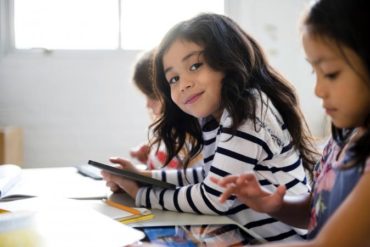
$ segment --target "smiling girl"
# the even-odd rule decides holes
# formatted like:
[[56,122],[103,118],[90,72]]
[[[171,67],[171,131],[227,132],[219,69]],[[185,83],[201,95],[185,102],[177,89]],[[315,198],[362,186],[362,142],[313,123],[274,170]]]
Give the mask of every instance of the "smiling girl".
[[[113,190],[119,187],[128,192],[136,201],[137,205],[181,212],[227,215],[241,224],[269,241],[301,239],[305,232],[291,227],[266,214],[251,209],[234,197],[223,204],[217,199],[225,189],[210,182],[210,176],[220,178],[232,174],[236,175],[248,171],[255,171],[259,181],[267,191],[274,191],[279,184],[285,184],[289,195],[308,193],[309,189],[304,169],[314,163],[315,159],[294,91],[287,81],[268,64],[261,49],[256,42],[228,17],[214,14],[203,14],[192,19],[179,23],[168,32],[157,49],[154,65],[157,91],[163,104],[163,113],[153,127],[158,142],[164,142],[168,153],[167,163],[179,153],[189,136],[192,149],[184,162],[185,166],[201,151],[204,158],[204,165],[199,168],[189,168],[183,171],[170,171],[152,172],[151,176],[179,185],[177,189],[173,190],[157,188],[141,187],[134,183],[105,173],[104,177]],[[119,164],[125,169],[132,169],[128,161],[120,160]]]

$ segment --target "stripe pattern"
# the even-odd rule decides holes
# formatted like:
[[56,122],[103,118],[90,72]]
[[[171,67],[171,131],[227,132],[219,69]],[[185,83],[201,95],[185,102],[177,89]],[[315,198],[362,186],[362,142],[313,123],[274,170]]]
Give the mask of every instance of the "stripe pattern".
[[137,195],[136,200],[137,205],[181,212],[189,212],[201,214],[210,214],[227,215],[242,225],[269,241],[285,240],[287,241],[300,239],[307,233],[300,229],[295,229],[265,214],[256,212],[240,202],[235,197],[231,197],[222,205],[218,199],[223,190],[208,179],[211,177],[223,177],[231,174],[236,175],[249,171],[254,171],[260,183],[266,189],[273,192],[280,183],[286,185],[288,195],[295,195],[309,192],[309,188],[299,153],[293,149],[291,136],[287,130],[279,113],[269,101],[263,94],[264,108],[260,110],[260,104],[256,112],[260,114],[256,125],[248,119],[242,124],[233,136],[230,131],[231,119],[227,111],[223,112],[220,122],[215,124],[213,119],[201,119],[200,123],[203,128],[203,136],[205,145],[203,151],[204,165],[200,167],[189,168],[185,173],[171,170],[153,171],[153,178],[164,179],[168,182],[181,186],[174,190],[165,190],[158,188],[150,188],[142,187]]

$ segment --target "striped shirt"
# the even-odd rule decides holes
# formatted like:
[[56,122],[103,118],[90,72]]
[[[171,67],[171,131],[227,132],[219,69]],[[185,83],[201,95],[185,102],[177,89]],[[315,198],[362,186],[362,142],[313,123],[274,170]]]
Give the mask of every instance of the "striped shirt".
[[186,177],[183,171],[173,171],[169,170],[153,171],[153,177],[179,185],[177,189],[172,190],[144,187],[140,188],[136,198],[136,205],[180,212],[189,212],[201,214],[210,214],[227,215],[247,228],[253,231],[268,241],[285,240],[296,240],[301,238],[305,231],[288,226],[266,214],[259,213],[249,208],[234,197],[229,198],[223,205],[219,201],[219,197],[224,190],[210,181],[210,177],[223,177],[229,175],[238,175],[247,171],[254,171],[260,183],[266,189],[273,192],[279,184],[284,184],[287,189],[287,195],[295,195],[305,193],[309,191],[299,152],[292,147],[292,139],[279,113],[263,94],[263,109],[261,109],[261,102],[258,96],[256,113],[257,117],[257,123],[248,120],[238,127],[237,131],[233,137],[230,132],[231,118],[225,109],[218,124],[215,120],[204,119],[200,120],[203,132],[204,144],[203,152],[204,162],[203,167],[189,168],[186,172]]

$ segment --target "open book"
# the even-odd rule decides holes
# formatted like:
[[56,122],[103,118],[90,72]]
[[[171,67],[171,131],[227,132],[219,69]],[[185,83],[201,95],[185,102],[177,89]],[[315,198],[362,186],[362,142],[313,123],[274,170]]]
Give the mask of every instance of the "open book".
[[3,164],[5,165],[0,165],[0,199],[4,198],[8,193],[19,181],[21,177],[22,170],[19,166],[11,164]]
[[0,165],[0,201],[13,200],[39,196],[46,197],[54,197],[80,199],[99,199],[106,198],[109,193],[109,190],[106,186],[104,180],[95,180],[89,177],[83,176],[79,173],[75,167],[42,168],[27,169],[23,169],[15,165]]

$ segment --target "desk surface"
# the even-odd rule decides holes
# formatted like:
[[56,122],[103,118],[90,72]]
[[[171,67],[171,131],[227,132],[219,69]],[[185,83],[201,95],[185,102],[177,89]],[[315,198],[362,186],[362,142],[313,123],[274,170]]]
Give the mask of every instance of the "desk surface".
[[[75,167],[61,167],[59,168],[48,168],[24,169],[24,173],[29,181],[42,181],[43,189],[42,196],[49,194],[45,191],[45,187],[47,187],[50,194],[55,195],[55,191],[59,191],[60,195],[68,197],[69,192],[62,192],[63,187],[67,190],[71,190],[71,184],[67,183],[73,181],[73,186],[77,186],[79,190],[86,192],[87,191],[98,191],[100,197],[102,191],[108,191],[104,181],[91,179],[79,174]],[[211,224],[238,224],[231,219],[225,216],[213,215],[201,215],[186,213],[182,213],[152,209],[152,213],[156,216],[153,219],[129,224],[129,226],[135,227],[169,225],[188,225]],[[107,193],[107,196],[117,202],[130,206],[134,206],[134,200],[124,193],[116,194]],[[257,235],[241,226],[248,233],[256,238],[260,238]],[[79,194],[72,193],[76,198]],[[0,203],[0,209],[1,207],[1,201]]]
[[[128,225],[136,227],[139,226],[149,226],[172,225],[196,225],[208,223],[217,224],[237,224],[233,220],[226,216],[214,215],[201,215],[189,213],[182,213],[170,211],[165,211],[157,209],[151,209],[152,213],[156,216],[152,219],[147,221],[135,222]],[[118,193],[116,194],[112,194],[108,197],[112,200],[129,206],[134,206],[134,202],[132,198],[130,198],[128,194],[124,193]]]

